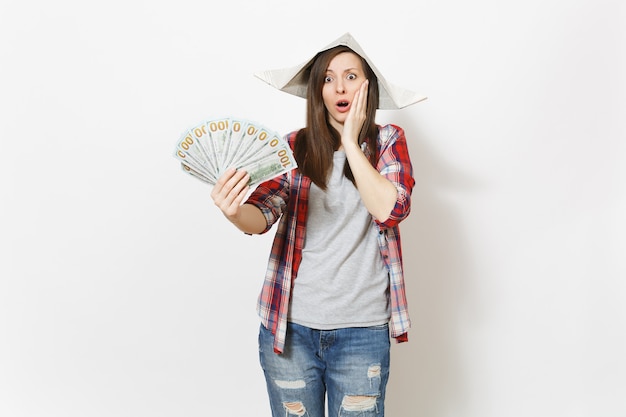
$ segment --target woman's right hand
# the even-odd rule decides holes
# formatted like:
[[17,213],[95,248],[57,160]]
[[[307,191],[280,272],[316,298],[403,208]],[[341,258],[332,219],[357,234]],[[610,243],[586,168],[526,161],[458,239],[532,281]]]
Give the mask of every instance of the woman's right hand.
[[246,171],[229,168],[223,174],[217,181],[211,192],[211,196],[215,204],[230,221],[237,224],[240,216],[242,202],[249,190],[248,184],[250,177]]

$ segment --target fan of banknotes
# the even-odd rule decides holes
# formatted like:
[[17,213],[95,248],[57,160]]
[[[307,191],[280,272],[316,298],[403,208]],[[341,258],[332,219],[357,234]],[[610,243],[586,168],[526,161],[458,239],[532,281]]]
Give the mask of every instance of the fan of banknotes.
[[185,131],[179,140],[173,155],[180,161],[183,170],[189,174],[207,183],[214,185],[223,172],[230,167],[245,170],[250,174],[249,185],[253,186],[263,181],[276,177],[297,167],[293,154],[288,144],[281,135],[253,121],[227,117],[227,118],[206,120]]

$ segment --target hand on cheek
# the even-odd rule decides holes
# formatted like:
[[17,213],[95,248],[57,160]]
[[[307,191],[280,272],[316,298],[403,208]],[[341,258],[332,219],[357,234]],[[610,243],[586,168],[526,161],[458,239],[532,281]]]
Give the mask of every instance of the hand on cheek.
[[367,106],[368,80],[366,80],[356,92],[349,112],[344,125],[342,136],[342,144],[344,145],[351,143],[358,143],[359,134],[362,128],[366,118]]

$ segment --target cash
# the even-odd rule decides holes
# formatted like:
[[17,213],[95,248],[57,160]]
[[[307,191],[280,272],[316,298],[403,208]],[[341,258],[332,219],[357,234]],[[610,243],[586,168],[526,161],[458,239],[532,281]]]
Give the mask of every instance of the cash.
[[253,186],[259,183],[283,174],[297,167],[292,151],[288,144],[280,134],[252,121],[227,117],[219,119],[212,119],[201,122],[184,131],[177,143],[174,153],[174,157],[179,160],[182,170],[192,176],[213,186],[225,170],[231,167],[247,171],[250,175],[249,185]]

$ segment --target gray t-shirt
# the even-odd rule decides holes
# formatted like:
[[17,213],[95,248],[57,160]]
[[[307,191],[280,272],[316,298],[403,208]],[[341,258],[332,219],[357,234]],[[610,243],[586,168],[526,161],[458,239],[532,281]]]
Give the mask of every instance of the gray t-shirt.
[[377,240],[378,228],[364,205],[356,188],[343,174],[346,157],[345,152],[337,151],[334,155],[334,167],[325,192],[312,183],[309,195],[306,234],[301,263],[293,286],[289,317],[289,321],[312,328],[324,330],[347,327],[363,327],[387,323],[390,317],[388,295],[388,273],[381,256]]

